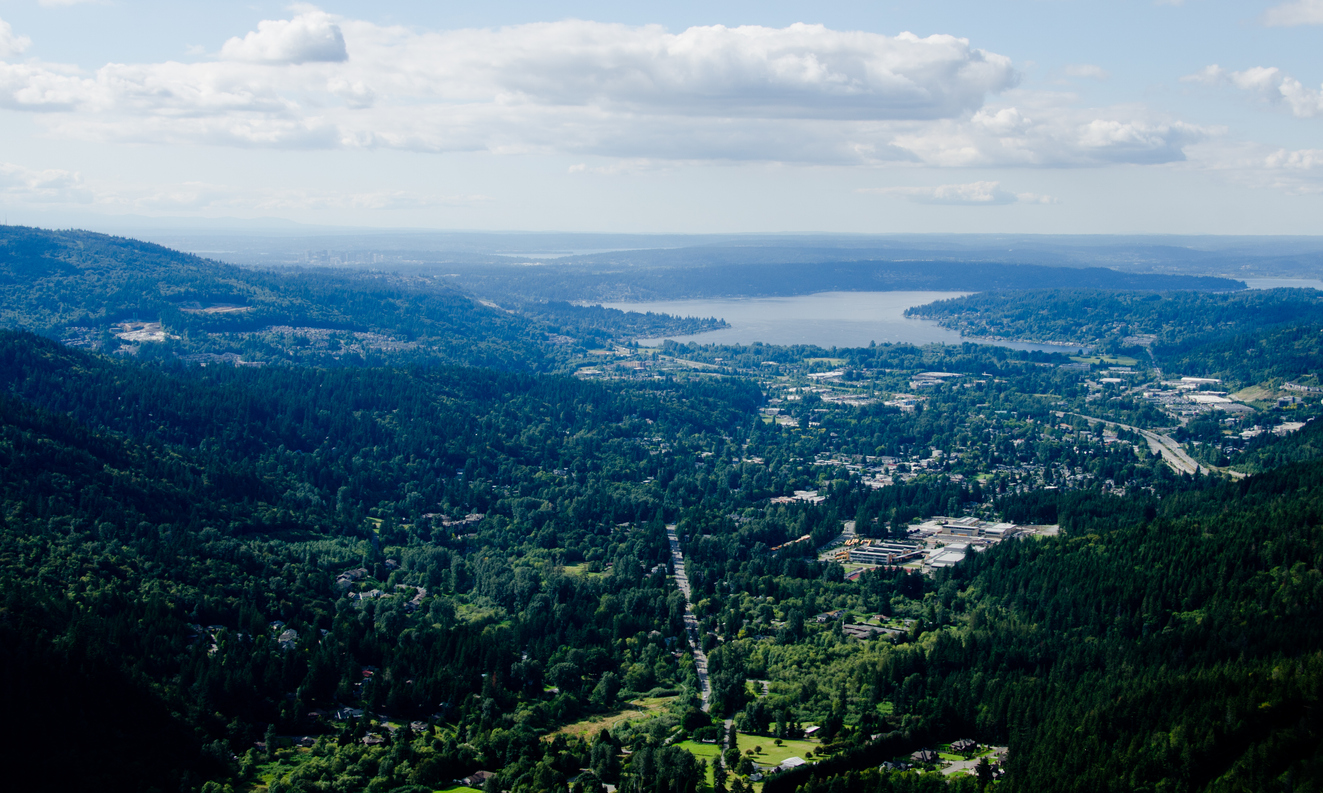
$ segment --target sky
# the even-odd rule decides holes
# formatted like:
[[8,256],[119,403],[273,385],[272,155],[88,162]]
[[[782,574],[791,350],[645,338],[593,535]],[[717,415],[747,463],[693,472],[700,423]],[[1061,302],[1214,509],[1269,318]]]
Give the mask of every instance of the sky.
[[609,232],[929,232],[1272,234],[1323,234],[1323,0],[923,0],[704,2],[374,2],[273,3],[0,0],[0,212],[6,222],[111,229],[132,219],[271,219],[336,227]]

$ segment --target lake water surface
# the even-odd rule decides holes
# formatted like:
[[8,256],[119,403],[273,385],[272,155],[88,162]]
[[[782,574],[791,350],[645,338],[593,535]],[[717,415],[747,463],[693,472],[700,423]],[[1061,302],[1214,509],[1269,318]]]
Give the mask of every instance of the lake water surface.
[[1310,288],[1323,291],[1323,280],[1313,279],[1281,278],[1241,278],[1250,290],[1282,288]]
[[[759,342],[776,345],[816,345],[822,347],[866,347],[871,343],[952,344],[973,341],[1018,349],[1063,352],[1076,350],[1059,346],[1012,342],[993,342],[961,337],[959,332],[943,328],[933,321],[903,317],[905,309],[943,299],[964,296],[966,292],[910,291],[832,292],[787,297],[721,298],[633,303],[608,303],[602,305],[628,311],[666,313],[670,315],[725,319],[731,327],[700,334],[666,337],[682,343],[719,344],[748,344]],[[659,346],[664,339],[639,340],[644,346]]]

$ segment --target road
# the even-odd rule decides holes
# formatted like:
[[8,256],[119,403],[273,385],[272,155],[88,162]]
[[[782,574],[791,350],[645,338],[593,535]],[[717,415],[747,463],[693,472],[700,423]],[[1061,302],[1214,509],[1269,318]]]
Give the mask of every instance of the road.
[[1148,442],[1151,451],[1161,454],[1165,461],[1175,470],[1182,473],[1192,474],[1197,471],[1206,474],[1210,473],[1210,469],[1199,464],[1188,455],[1175,440],[1169,436],[1159,434],[1148,430],[1136,429]]
[[1220,473],[1225,473],[1236,479],[1242,479],[1246,474],[1228,469],[1211,469],[1198,463],[1186,453],[1179,443],[1169,436],[1148,430],[1075,413],[1058,412],[1057,415],[1063,418],[1068,415],[1081,417],[1093,421],[1099,421],[1108,426],[1124,429],[1138,433],[1147,441],[1151,452],[1160,454],[1168,465],[1179,473],[1192,474],[1197,471],[1207,475],[1215,470]]
[[695,659],[695,670],[699,680],[703,711],[708,711],[710,707],[710,688],[707,657],[700,647],[698,623],[692,608],[691,588],[685,570],[684,559],[676,531],[676,525],[666,525],[666,531],[670,547],[675,581],[686,601],[684,620],[688,641]]

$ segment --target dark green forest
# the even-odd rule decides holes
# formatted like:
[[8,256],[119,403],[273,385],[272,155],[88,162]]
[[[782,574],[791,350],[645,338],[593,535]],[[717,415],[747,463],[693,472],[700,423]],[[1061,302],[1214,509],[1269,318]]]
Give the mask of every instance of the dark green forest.
[[907,316],[929,318],[971,336],[1033,339],[1104,345],[1115,348],[1142,346],[1135,336],[1153,336],[1143,342],[1166,354],[1184,350],[1226,335],[1264,330],[1273,326],[1316,324],[1323,322],[1323,298],[1313,289],[1280,289],[1225,292],[1170,291],[1163,293],[1075,288],[1020,292],[987,292],[940,301],[907,310]]
[[[1323,481],[1318,396],[1260,406],[1251,418],[1206,413],[1171,431],[1180,443],[1223,444],[1251,475],[1179,474],[1130,428],[1179,424],[1124,383],[1100,383],[1109,365],[979,345],[857,348],[667,345],[656,353],[693,366],[597,380],[560,373],[574,351],[680,320],[558,305],[493,310],[457,290],[394,276],[243,270],[127,240],[9,229],[5,241],[0,376],[0,685],[16,726],[2,749],[21,790],[433,792],[484,770],[483,791],[814,793],[856,791],[1307,791],[1323,789]],[[1148,332],[1162,365],[1245,384],[1316,381],[1320,350],[1310,292],[1068,294],[1059,300],[1116,316],[1101,339]],[[947,568],[848,566],[819,551],[850,525],[857,537],[903,542],[935,515],[1060,528],[1001,541]],[[232,350],[235,335],[283,323],[418,342],[348,359],[314,337]],[[911,754],[965,739],[1005,749],[1004,762],[949,776]],[[134,313],[156,317],[180,339],[138,343],[135,355],[103,337]],[[683,549],[690,599],[678,589],[667,527]],[[773,774],[762,759],[784,749],[808,762]],[[888,632],[863,639],[845,627],[869,620]],[[94,328],[94,344],[65,344],[76,327]],[[1238,433],[1292,421],[1295,432]],[[1180,311],[1206,311],[1178,335]],[[266,366],[225,365],[220,350]]]

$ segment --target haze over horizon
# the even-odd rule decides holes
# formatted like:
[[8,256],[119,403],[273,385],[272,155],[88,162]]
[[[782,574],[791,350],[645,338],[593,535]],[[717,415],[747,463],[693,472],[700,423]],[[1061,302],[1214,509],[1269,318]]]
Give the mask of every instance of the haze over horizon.
[[410,3],[220,3],[197,8],[164,2],[0,2],[0,111],[6,120],[0,164],[0,206],[9,222],[44,226],[113,224],[134,217],[187,219],[275,219],[322,226],[633,233],[910,232],[1316,234],[1323,203],[1323,151],[1316,144],[1323,103],[1316,52],[1323,7],[1318,0],[1255,2],[1038,2],[913,4],[844,2],[812,7],[782,2],[675,3],[660,7],[583,2],[466,7]]

